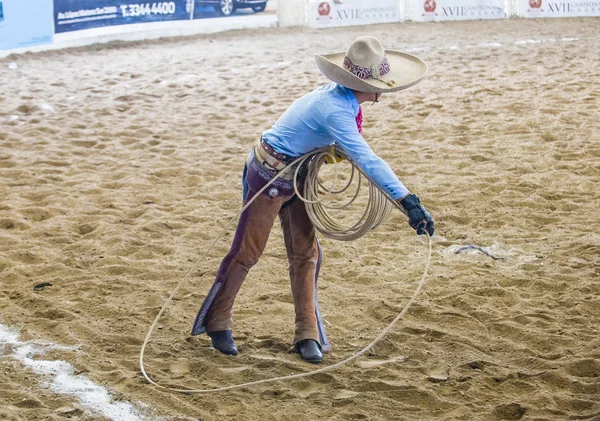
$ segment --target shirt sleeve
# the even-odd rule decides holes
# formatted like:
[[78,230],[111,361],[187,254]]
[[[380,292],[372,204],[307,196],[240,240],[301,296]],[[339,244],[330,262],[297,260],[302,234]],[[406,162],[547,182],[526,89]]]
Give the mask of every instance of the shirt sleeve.
[[377,186],[388,194],[395,200],[409,194],[409,191],[397,177],[386,162],[374,153],[363,137],[358,131],[354,115],[348,110],[334,110],[326,116],[327,129],[329,133],[335,141],[358,166]]

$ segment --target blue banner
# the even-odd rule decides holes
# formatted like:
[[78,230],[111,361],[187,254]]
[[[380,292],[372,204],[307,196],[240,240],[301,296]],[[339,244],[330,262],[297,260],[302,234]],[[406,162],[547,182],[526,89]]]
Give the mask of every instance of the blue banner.
[[0,50],[7,50],[43,44],[48,44],[52,43],[53,33],[52,10],[52,0],[0,0]]
[[178,0],[147,2],[140,0],[54,0],[54,13],[55,33],[73,31],[98,27],[139,23],[190,19],[193,0]]

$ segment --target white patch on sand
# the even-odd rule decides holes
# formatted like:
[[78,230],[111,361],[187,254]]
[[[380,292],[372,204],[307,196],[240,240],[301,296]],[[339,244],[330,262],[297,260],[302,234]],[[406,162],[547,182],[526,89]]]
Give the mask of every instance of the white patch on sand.
[[74,375],[74,367],[66,361],[33,359],[34,356],[43,354],[46,350],[59,349],[73,350],[78,348],[57,345],[49,342],[20,342],[18,333],[4,325],[0,324],[0,356],[7,350],[12,351],[11,357],[17,360],[37,374],[44,376],[50,389],[57,393],[71,395],[77,398],[81,404],[95,413],[100,414],[111,420],[120,421],[136,421],[144,419],[132,405],[126,402],[115,401],[105,388],[94,383],[83,375]]
[[[476,48],[484,48],[488,49],[493,48],[500,48],[508,46],[504,44],[496,42],[488,42],[490,43],[470,44],[460,45],[456,44],[445,47],[440,47],[440,49],[458,50]],[[537,40],[533,39],[527,39],[523,40],[518,40],[514,42],[514,45],[526,45],[530,44],[553,43],[557,42],[560,40],[554,39]],[[415,52],[428,50],[425,48],[412,48],[410,49],[406,49],[403,51],[410,52]],[[578,41],[580,38],[561,38],[560,41],[563,42],[571,42]]]
[[[515,42],[516,45],[532,44],[536,44],[544,42],[540,40],[533,40],[529,39],[527,40],[520,40]],[[553,41],[555,40],[550,40]]]
[[503,45],[503,44],[495,42],[491,42],[493,43],[481,43],[477,45],[480,47],[490,47],[488,48],[502,47]]
[[39,108],[43,111],[47,113],[54,113],[55,111],[53,107],[50,104],[46,103],[40,103],[39,106]]

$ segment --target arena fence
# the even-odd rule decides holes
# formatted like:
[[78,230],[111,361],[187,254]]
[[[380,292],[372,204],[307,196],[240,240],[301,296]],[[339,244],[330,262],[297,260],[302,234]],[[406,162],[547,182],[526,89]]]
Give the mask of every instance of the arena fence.
[[[409,21],[422,22],[485,19],[505,19],[515,16],[528,18],[600,16],[600,0],[264,0],[232,0],[238,11],[228,16],[218,17],[206,0],[174,0],[148,2],[137,0],[0,0],[0,57],[15,53],[72,47],[119,40],[129,41],[174,36],[182,36],[238,29],[253,29],[282,26],[308,26],[314,28],[331,28],[345,26]],[[226,8],[219,14],[229,14]]]

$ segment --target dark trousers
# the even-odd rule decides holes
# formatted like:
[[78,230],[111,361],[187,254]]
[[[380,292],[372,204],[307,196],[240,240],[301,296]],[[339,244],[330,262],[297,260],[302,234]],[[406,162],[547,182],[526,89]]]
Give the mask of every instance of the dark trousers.
[[[315,229],[306,212],[304,203],[295,197],[292,181],[279,179],[257,198],[241,215],[230,250],[221,263],[215,282],[200,310],[194,328],[193,334],[222,330],[231,330],[233,326],[232,312],[234,301],[251,267],[257,263],[263,252],[276,217],[279,215],[289,262],[289,274],[295,310],[295,328],[294,343],[306,339],[313,339],[328,348],[327,338],[321,322],[316,295],[316,281],[320,264],[320,248],[315,236]],[[277,173],[270,172],[251,156],[244,170],[243,182],[244,190],[244,205]]]

